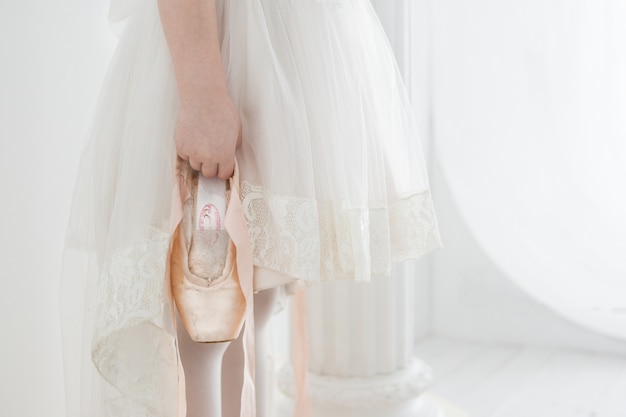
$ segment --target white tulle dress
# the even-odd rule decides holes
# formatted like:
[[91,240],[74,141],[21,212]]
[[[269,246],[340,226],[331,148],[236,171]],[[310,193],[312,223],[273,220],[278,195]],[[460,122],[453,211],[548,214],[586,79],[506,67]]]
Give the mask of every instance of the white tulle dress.
[[[392,262],[414,259],[441,247],[422,150],[408,100],[387,39],[368,0],[217,0],[221,48],[231,95],[241,114],[244,144],[237,150],[241,179],[241,197],[253,251],[256,290],[284,284],[309,285],[327,280],[344,279],[365,281],[376,275],[390,275]],[[61,298],[63,318],[68,416],[181,417],[179,356],[165,261],[171,232],[170,218],[176,156],[173,137],[178,103],[176,85],[167,44],[162,31],[156,0],[113,0],[111,17],[120,33],[119,43],[103,86],[81,163],[66,244]]]

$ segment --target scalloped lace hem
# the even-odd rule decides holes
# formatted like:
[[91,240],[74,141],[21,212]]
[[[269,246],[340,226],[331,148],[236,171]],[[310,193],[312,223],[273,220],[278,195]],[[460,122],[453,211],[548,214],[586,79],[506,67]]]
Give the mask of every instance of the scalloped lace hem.
[[443,247],[441,241],[430,191],[426,190],[414,192],[390,202],[386,207],[359,209],[344,209],[338,204],[319,205],[314,199],[286,197],[270,193],[263,187],[243,181],[241,189],[244,212],[247,219],[255,265],[298,279],[309,281],[324,281],[334,279],[349,279],[366,282],[372,275],[390,275],[393,262],[419,258],[423,255]]

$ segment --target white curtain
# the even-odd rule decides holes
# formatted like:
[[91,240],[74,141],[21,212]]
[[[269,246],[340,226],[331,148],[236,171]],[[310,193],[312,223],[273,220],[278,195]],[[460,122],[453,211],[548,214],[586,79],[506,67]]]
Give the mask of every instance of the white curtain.
[[505,274],[529,294],[566,318],[609,336],[626,340],[626,3],[622,0],[419,0],[430,27],[428,56],[432,138],[436,157],[459,211],[480,245]]

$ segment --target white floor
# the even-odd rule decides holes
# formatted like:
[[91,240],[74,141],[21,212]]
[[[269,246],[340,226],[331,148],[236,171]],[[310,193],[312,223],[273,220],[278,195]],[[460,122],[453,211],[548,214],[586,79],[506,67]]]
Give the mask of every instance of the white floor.
[[416,354],[432,366],[435,380],[429,395],[440,398],[464,411],[468,417],[626,417],[626,355],[621,356],[563,349],[468,342],[442,337],[428,337],[419,342],[416,347]]

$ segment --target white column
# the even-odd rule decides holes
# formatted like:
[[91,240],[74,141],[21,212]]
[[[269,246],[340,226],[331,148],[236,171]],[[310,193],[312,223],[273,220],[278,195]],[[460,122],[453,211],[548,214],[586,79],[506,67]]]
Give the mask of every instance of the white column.
[[[369,283],[340,282],[328,283],[308,290],[307,301],[307,326],[309,334],[309,388],[312,405],[312,417],[444,417],[440,410],[419,395],[431,384],[431,368],[413,354],[415,327],[413,280],[401,267],[391,279],[375,279]],[[293,399],[295,391],[292,367],[288,364],[279,372],[278,383],[281,391],[289,399],[281,402],[278,415],[282,417],[293,416]]]

